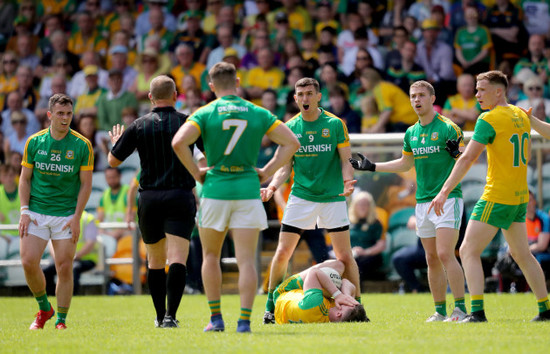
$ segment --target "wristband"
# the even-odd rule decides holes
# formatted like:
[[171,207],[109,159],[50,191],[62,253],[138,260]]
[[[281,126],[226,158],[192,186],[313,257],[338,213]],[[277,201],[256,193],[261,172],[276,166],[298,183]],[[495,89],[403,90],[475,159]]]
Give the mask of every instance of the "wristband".
[[29,209],[29,206],[27,205],[23,205],[22,207],[21,205],[20,211],[27,210]]
[[23,209],[20,214],[22,215],[26,215],[31,216],[30,212],[31,211],[27,209]]
[[278,188],[273,185],[269,185],[266,189],[268,189],[272,191],[273,192],[275,192],[277,189]]
[[341,290],[339,290],[335,291],[332,295],[332,298],[336,298],[338,295],[342,294]]

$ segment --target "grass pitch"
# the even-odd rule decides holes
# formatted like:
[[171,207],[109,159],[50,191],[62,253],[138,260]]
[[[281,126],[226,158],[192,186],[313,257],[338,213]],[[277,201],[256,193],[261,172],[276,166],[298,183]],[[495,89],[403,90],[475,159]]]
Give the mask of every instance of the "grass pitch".
[[[184,296],[178,313],[181,329],[156,329],[153,324],[154,310],[149,296],[110,297],[106,296],[74,297],[67,321],[68,330],[60,332],[54,329],[54,320],[47,321],[44,331],[27,330],[37,310],[36,302],[31,296],[20,298],[0,298],[0,353],[21,353],[36,352],[59,353],[89,352],[98,353],[142,352],[155,353],[239,352],[262,353],[275,352],[294,353],[317,352],[321,353],[410,352],[522,352],[539,353],[548,352],[550,345],[550,323],[532,323],[528,321],[538,313],[534,294],[489,294],[485,296],[486,312],[489,322],[484,324],[424,323],[434,310],[430,294],[408,295],[380,294],[364,294],[362,298],[372,323],[350,323],[271,325],[261,325],[266,296],[257,296],[252,315],[252,334],[235,334],[240,309],[238,295],[226,295],[222,296],[222,310],[227,330],[222,333],[202,333],[210,316],[205,296]],[[452,298],[448,295],[448,313],[452,311]],[[57,302],[51,298],[54,307]]]

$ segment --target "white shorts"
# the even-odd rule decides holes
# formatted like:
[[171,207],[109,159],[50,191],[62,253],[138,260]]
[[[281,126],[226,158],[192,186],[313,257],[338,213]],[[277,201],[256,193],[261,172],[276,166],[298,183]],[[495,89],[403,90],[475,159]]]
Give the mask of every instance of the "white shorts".
[[325,203],[313,202],[302,199],[290,194],[284,213],[282,224],[292,226],[304,230],[315,229],[316,224],[319,228],[332,229],[343,227],[349,225],[349,221],[346,202],[344,201]]
[[[50,239],[55,240],[69,239],[73,236],[70,227],[68,227],[64,230],[61,229],[72,219],[73,215],[67,216],[66,217],[52,216],[29,211],[31,220],[28,229],[28,233],[47,241]],[[33,221],[37,221],[36,225]]]
[[429,214],[427,213],[430,202],[422,203],[417,204],[415,210],[417,235],[421,238],[431,238],[436,237],[436,229],[443,228],[460,229],[463,210],[463,198],[450,198],[445,202],[442,215],[438,217],[435,213],[434,209],[431,210]]
[[260,199],[240,200],[225,200],[202,198],[198,214],[198,225],[203,228],[210,228],[221,232],[227,229],[246,228],[263,230],[267,228],[267,216],[263,205]]

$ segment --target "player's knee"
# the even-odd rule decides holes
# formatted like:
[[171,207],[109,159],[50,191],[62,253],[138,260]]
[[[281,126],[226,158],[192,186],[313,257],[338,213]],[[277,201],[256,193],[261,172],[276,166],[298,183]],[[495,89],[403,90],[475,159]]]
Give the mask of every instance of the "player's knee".
[[451,261],[454,257],[454,250],[451,252],[447,250],[438,250],[437,255],[442,264],[446,264]]
[[429,267],[433,267],[438,266],[441,264],[441,261],[439,257],[437,252],[426,252],[426,261]]
[[66,278],[72,276],[73,272],[73,268],[72,261],[70,260],[64,260],[56,264],[56,269],[58,276],[59,277]]
[[40,268],[40,259],[32,259],[31,257],[27,257],[23,256],[21,260],[22,266],[25,271],[29,271],[34,270],[38,268]]

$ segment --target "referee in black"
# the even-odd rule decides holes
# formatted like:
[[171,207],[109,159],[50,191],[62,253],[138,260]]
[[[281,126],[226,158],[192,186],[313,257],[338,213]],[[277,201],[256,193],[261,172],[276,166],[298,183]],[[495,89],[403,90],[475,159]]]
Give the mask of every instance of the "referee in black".
[[[188,256],[190,236],[195,224],[196,205],[193,190],[195,182],[173,151],[171,144],[173,137],[189,116],[177,112],[174,107],[177,95],[175,83],[169,76],[162,75],[153,79],[150,85],[149,97],[153,106],[152,112],[140,117],[125,130],[118,124],[110,134],[113,147],[108,157],[109,166],[115,167],[119,165],[137,148],[141,163],[140,191],[138,205],[139,227],[148,253],[148,285],[157,315],[155,326],[164,328],[179,327],[176,315],[186,283],[186,264]],[[168,274],[164,271],[167,259],[169,264]],[[203,151],[202,142],[198,141],[199,147]]]

